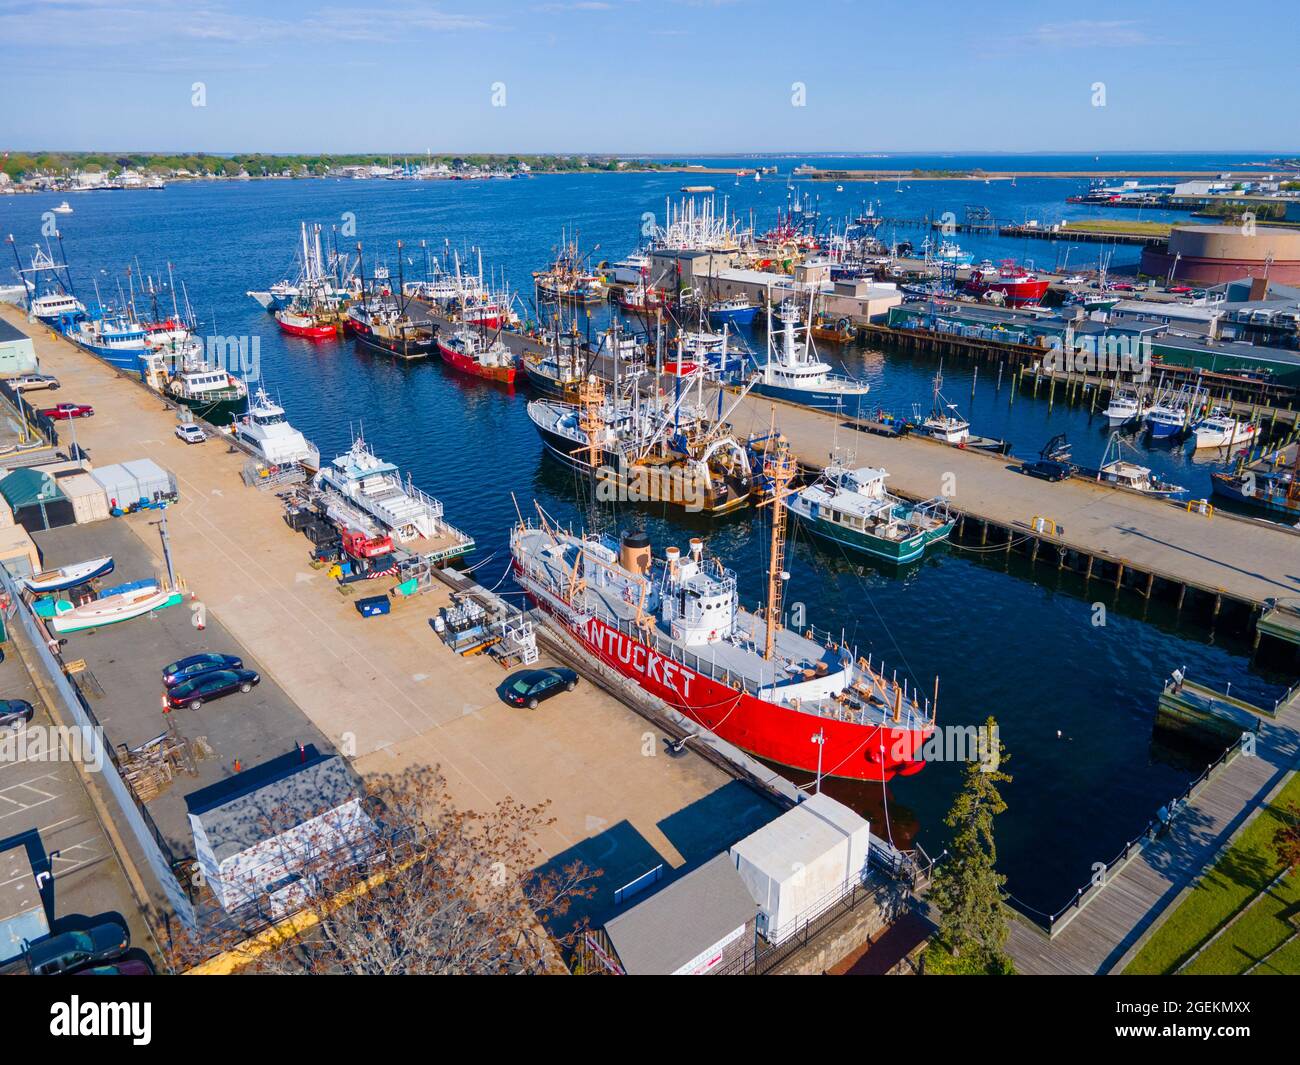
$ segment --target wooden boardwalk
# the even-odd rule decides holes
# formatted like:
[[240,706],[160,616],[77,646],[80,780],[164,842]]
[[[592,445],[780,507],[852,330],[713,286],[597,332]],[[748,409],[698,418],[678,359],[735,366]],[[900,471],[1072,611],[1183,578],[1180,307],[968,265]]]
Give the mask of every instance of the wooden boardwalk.
[[785,434],[801,463],[824,466],[833,452],[853,450],[855,464],[884,467],[890,473],[890,489],[917,500],[948,494],[953,507],[968,518],[1014,530],[1017,535],[1032,536],[1030,525],[1035,517],[1052,518],[1062,529],[1060,536],[1043,538],[1045,546],[1065,548],[1165,580],[1258,606],[1266,599],[1300,595],[1300,532],[1274,523],[1238,518],[1219,511],[1211,517],[1188,512],[1180,505],[1102,486],[1082,478],[1052,483],[1018,474],[1015,460],[913,437],[891,438],[868,433],[828,414],[751,395],[742,400],[730,419],[738,434],[767,433],[774,408],[778,429]]
[[1178,896],[1214,860],[1236,830],[1242,826],[1300,762],[1300,695],[1294,696],[1280,709],[1277,718],[1261,723],[1254,755],[1243,753],[1217,771],[1179,812],[1166,835],[1149,845],[1111,876],[1106,884],[1052,939],[1022,916],[1014,918],[1007,948],[1018,973],[1051,975],[1120,973],[1147,934],[1153,931]]

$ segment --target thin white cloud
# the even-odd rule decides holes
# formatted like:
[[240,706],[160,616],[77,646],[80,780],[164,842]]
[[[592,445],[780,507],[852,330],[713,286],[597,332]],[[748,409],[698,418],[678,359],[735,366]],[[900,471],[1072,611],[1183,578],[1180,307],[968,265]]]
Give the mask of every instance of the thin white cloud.
[[1017,43],[1027,46],[1055,48],[1138,47],[1158,43],[1143,30],[1141,23],[1133,20],[1074,20],[1066,22],[1043,24],[1013,38]]

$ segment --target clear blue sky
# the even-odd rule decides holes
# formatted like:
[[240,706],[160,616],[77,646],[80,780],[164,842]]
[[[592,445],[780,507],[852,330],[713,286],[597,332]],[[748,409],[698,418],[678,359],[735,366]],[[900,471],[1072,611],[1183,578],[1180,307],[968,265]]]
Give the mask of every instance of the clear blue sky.
[[[1110,4],[905,0],[403,0],[315,3],[298,0],[0,0],[0,145],[21,148],[239,151],[595,151],[661,153],[785,151],[1285,150],[1300,147],[1300,79],[1296,72],[1300,3],[1266,0],[1247,5],[1203,0]],[[193,83],[206,85],[206,107],[191,106]],[[806,86],[806,107],[791,106],[794,82]],[[492,85],[504,83],[505,107],[492,107]],[[1105,84],[1105,107],[1092,106],[1096,82]]]

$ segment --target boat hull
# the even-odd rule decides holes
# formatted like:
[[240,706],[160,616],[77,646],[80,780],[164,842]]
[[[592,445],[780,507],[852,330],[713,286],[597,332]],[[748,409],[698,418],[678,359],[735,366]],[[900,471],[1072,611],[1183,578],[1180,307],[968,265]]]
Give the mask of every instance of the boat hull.
[[758,306],[748,308],[732,309],[717,311],[712,310],[707,313],[711,326],[718,328],[724,325],[741,326],[750,326],[754,321],[758,312]]
[[47,625],[52,631],[63,634],[98,628],[139,617],[156,610],[179,604],[184,600],[180,592],[161,589],[153,594],[136,598],[117,604],[110,604],[100,599],[49,619]]
[[287,321],[281,317],[277,316],[277,322],[281,331],[289,335],[307,339],[321,340],[334,338],[337,334],[336,328],[332,325],[301,325]]
[[49,571],[22,579],[21,583],[27,589],[38,594],[70,590],[113,571],[115,562],[110,555],[102,558]]
[[932,730],[860,724],[822,717],[771,702],[698,671],[597,618],[581,615],[543,588],[533,586],[516,563],[514,573],[532,601],[563,624],[589,656],[631,680],[692,721],[753,756],[811,774],[819,771],[818,746],[808,738],[820,730],[824,736],[820,768],[822,776],[881,782],[918,772],[924,765],[923,748]]
[[461,352],[438,342],[437,349],[444,362],[455,369],[463,373],[500,384],[513,385],[516,377],[516,367],[512,365],[503,367],[499,366],[485,366]]
[[870,418],[872,413],[868,406],[867,389],[860,392],[830,392],[818,390],[804,390],[760,383],[751,388],[752,394],[777,399],[818,410],[839,414],[847,418]]
[[922,557],[931,544],[947,539],[955,523],[951,522],[928,531],[921,531],[903,540],[896,541],[841,527],[818,517],[811,517],[791,508],[790,514],[810,532],[822,539],[887,562],[901,564],[914,561]]

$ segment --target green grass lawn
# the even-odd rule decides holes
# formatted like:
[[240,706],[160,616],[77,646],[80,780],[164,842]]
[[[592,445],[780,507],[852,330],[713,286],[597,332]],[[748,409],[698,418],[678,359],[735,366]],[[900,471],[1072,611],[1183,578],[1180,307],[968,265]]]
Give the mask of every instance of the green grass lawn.
[[[1171,972],[1275,878],[1280,869],[1270,841],[1280,824],[1279,811],[1289,802],[1300,803],[1300,775],[1293,774],[1273,801],[1253,820],[1148,941],[1127,968],[1125,974],[1162,974]],[[1293,874],[1256,902],[1221,939],[1205,951],[1187,971],[1203,974],[1214,973],[1234,974],[1242,972],[1258,958],[1284,941],[1293,928],[1284,919],[1300,907],[1300,876]],[[1269,970],[1300,973],[1300,949],[1291,944],[1270,962]]]
[[1141,221],[1126,219],[1083,219],[1067,221],[1063,228],[1070,231],[1104,233],[1139,234],[1146,236],[1167,236],[1173,223],[1163,222]]

